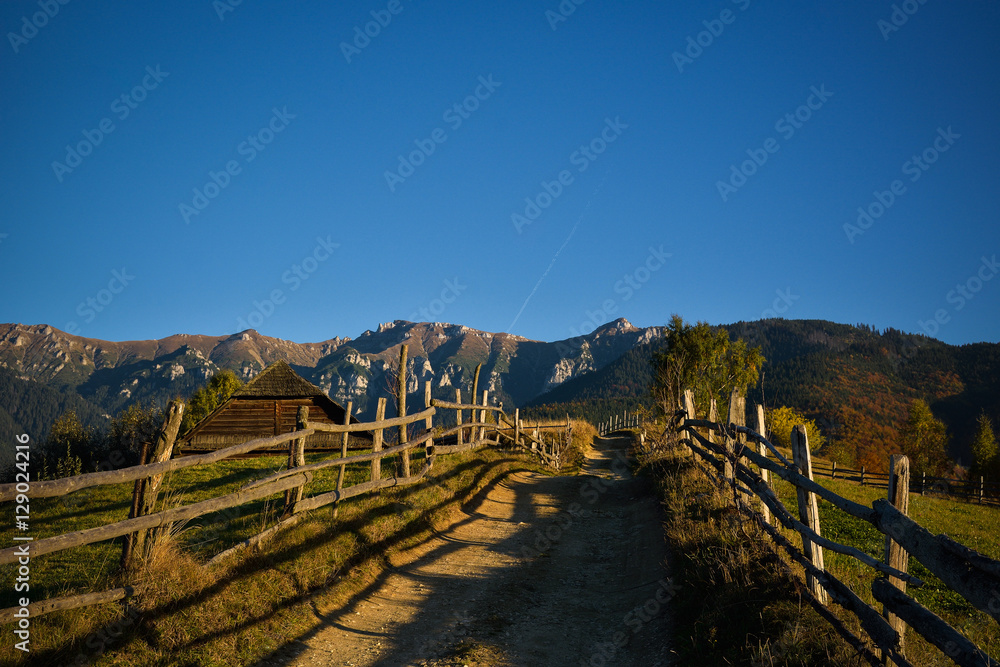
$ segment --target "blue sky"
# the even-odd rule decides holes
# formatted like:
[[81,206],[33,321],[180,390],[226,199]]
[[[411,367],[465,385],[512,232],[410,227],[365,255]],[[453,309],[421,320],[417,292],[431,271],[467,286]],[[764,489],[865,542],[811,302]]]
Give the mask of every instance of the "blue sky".
[[0,137],[1,322],[46,323],[90,337],[117,340],[158,338],[176,333],[228,334],[250,326],[265,334],[301,342],[355,335],[393,319],[448,321],[545,340],[564,339],[622,315],[640,326],[664,324],[672,313],[717,324],[773,316],[825,319],[928,333],[954,344],[1000,340],[999,226],[1000,142],[1000,8],[995,3],[843,2],[791,7],[748,0],[687,3],[527,0],[450,3],[408,0],[343,3],[232,1],[98,3],[12,0],[0,4]]

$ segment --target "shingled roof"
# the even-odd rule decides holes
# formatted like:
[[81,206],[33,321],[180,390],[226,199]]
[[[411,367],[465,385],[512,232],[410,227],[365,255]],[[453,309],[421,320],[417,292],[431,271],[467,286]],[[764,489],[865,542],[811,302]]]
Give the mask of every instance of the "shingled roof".
[[279,360],[266,368],[242,388],[233,393],[232,397],[253,398],[276,397],[286,398],[299,397],[326,396],[322,390],[300,376],[283,360]]

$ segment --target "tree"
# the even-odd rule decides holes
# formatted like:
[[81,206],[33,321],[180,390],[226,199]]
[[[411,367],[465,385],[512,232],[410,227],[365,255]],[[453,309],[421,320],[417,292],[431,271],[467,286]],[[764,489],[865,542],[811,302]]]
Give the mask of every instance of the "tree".
[[52,426],[45,444],[40,479],[51,478],[56,479],[80,475],[83,470],[83,457],[90,458],[96,438],[93,430],[83,426],[74,411],[70,411],[55,421]]
[[119,452],[126,465],[138,465],[143,446],[153,443],[163,423],[164,410],[151,403],[145,406],[138,404],[133,404],[113,417],[110,423],[106,441],[106,453],[109,459],[113,459],[112,453]]
[[695,395],[696,405],[707,412],[710,398],[714,398],[723,406],[734,388],[745,394],[748,386],[757,382],[760,370],[765,360],[758,347],[750,348],[741,338],[731,342],[727,332],[721,329],[713,333],[707,322],[700,322],[693,326],[685,323],[681,317],[675,314],[667,326],[667,336],[663,347],[653,355],[654,373],[652,392],[659,409],[666,415],[672,415],[681,404],[681,398],[685,389],[691,388]]
[[900,432],[900,444],[902,453],[909,457],[912,475],[917,478],[924,473],[931,475],[941,475],[951,466],[947,453],[949,440],[944,423],[934,417],[929,405],[923,400],[917,399],[910,403],[908,417]]
[[1000,477],[1000,449],[989,417],[984,412],[979,415],[977,423],[977,430],[972,442],[971,451],[973,459],[971,472],[974,477],[984,476],[994,480]]
[[769,440],[777,446],[791,448],[790,436],[793,427],[800,424],[805,425],[810,450],[814,452],[823,448],[826,443],[826,439],[820,431],[817,423],[789,407],[781,407],[769,411],[766,422],[771,435]]
[[181,432],[185,432],[194,426],[228,399],[234,393],[243,386],[243,383],[233,371],[224,369],[216,373],[205,386],[198,389],[192,394],[187,403],[182,421]]

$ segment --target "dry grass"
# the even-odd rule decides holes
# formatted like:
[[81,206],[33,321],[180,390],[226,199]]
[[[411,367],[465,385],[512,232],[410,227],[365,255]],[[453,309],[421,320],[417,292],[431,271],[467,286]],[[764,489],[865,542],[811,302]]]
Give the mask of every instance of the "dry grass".
[[278,534],[262,552],[238,555],[223,565],[208,569],[203,566],[206,556],[190,548],[188,535],[199,527],[177,527],[148,539],[148,564],[133,574],[129,583],[145,585],[145,593],[134,601],[132,610],[123,616],[119,605],[105,605],[44,616],[32,621],[32,656],[17,655],[9,642],[0,647],[0,663],[15,665],[66,665],[99,663],[132,667],[158,665],[246,665],[255,663],[316,626],[317,614],[342,607],[372,584],[396,554],[427,539],[434,526],[446,521],[481,489],[511,469],[532,466],[521,457],[488,449],[438,458],[432,475],[420,484],[344,502],[335,520],[329,507],[314,512],[301,523]]
[[660,488],[667,516],[665,530],[673,555],[673,576],[682,585],[674,607],[674,645],[680,665],[865,665],[849,646],[833,633],[829,625],[807,604],[798,577],[791,575],[787,563],[774,552],[769,539],[753,524],[732,509],[730,500],[688,458],[669,454],[639,453]]

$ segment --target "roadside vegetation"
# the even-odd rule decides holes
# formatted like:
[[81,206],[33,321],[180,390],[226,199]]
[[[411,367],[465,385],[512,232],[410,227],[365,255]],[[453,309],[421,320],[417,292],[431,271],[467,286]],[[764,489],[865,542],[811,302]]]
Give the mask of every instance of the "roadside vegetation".
[[[783,555],[752,517],[734,509],[732,489],[718,487],[704,472],[709,467],[694,456],[683,453],[672,433],[673,406],[683,387],[701,387],[702,407],[714,396],[723,412],[732,386],[743,391],[757,382],[755,351],[711,336],[705,324],[690,326],[675,317],[671,327],[676,340],[655,358],[654,398],[661,407],[657,427],[638,456],[657,481],[667,514],[665,529],[673,554],[674,575],[682,587],[676,601],[674,647],[685,665],[846,665],[867,664],[809,602],[801,568]],[[910,516],[934,533],[942,533],[992,558],[1000,558],[1000,509],[946,499],[911,495]],[[959,629],[991,655],[1000,655],[1000,631],[995,622],[946,586],[913,558],[909,571],[926,582],[923,587],[908,589],[916,599]],[[924,401],[912,401],[899,444],[917,470],[942,471],[947,467],[947,433]],[[885,537],[868,524],[847,515],[820,498],[819,505],[822,534],[835,541],[854,546],[881,560],[884,556]],[[825,550],[825,567],[876,609],[869,587],[876,573],[854,559]],[[807,424],[812,448],[826,444],[816,425],[794,411],[784,408],[769,411],[769,428],[780,445],[792,422]],[[908,659],[920,667],[952,664],[935,648],[911,630],[906,639]],[[816,479],[840,495],[868,506],[887,492],[842,480]],[[979,460],[984,468],[996,454],[995,437],[985,416],[979,425]],[[793,515],[798,511],[795,488],[779,478],[771,483]],[[864,636],[855,617],[831,602],[829,610],[856,635]],[[780,529],[793,544],[802,545],[798,533]],[[745,374],[734,373],[733,364],[743,358]]]

